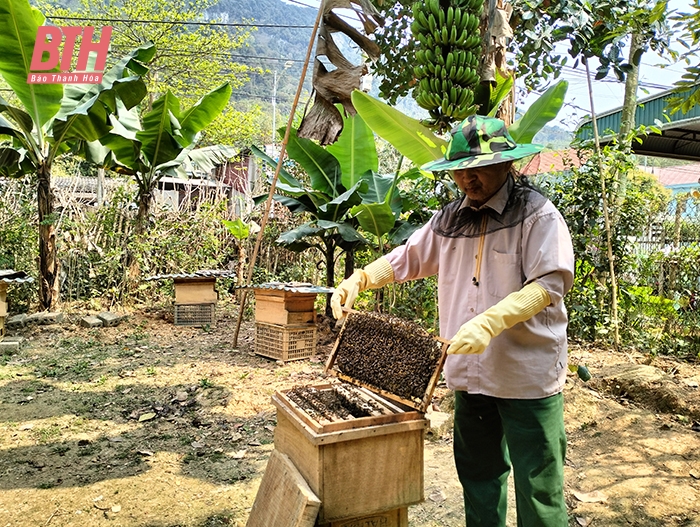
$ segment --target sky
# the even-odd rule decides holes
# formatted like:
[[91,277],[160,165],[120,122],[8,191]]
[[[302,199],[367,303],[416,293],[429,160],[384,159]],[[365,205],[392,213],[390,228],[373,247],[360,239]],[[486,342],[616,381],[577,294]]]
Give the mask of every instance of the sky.
[[[580,122],[591,114],[591,100],[584,67],[580,64],[576,69],[566,68],[561,77],[569,82],[565,104],[558,116],[552,123],[568,130],[574,131]],[[671,64],[668,59],[660,57],[651,50],[643,55],[639,73],[639,81],[640,87],[637,94],[638,100],[643,99],[673,88],[673,84],[680,79],[685,71],[685,63]],[[618,81],[612,72],[607,78],[600,81],[592,80],[593,104],[596,115],[618,109],[622,106],[624,97],[624,83]],[[689,11],[690,0],[669,0],[669,9],[678,12]],[[518,102],[518,106],[524,109],[538,97],[535,93],[523,100]],[[562,45],[554,50],[560,54],[567,54],[567,48]],[[679,52],[683,49],[680,45],[671,43],[671,48]],[[595,74],[595,62],[591,61],[591,75]]]

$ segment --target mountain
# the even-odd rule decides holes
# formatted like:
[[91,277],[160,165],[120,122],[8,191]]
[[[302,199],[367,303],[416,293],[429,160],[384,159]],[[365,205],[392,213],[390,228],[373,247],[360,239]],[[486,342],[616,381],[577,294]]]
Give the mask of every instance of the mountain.
[[573,137],[573,132],[569,131],[558,126],[550,126],[546,126],[535,135],[532,142],[535,143],[544,145],[548,148],[555,150],[560,150],[569,148]]
[[[252,33],[249,46],[240,48],[240,54],[234,57],[235,62],[267,70],[262,74],[251,75],[251,82],[234,94],[234,98],[249,98],[270,101],[275,94],[281,113],[288,112],[297,89],[298,84],[318,10],[278,0],[221,0],[218,4],[208,9],[206,14],[210,18],[217,18],[226,23],[251,23],[261,25]],[[310,66],[306,75],[305,86],[310,89],[312,71]],[[275,71],[277,79],[277,88],[275,92]],[[263,27],[273,25],[282,27]]]

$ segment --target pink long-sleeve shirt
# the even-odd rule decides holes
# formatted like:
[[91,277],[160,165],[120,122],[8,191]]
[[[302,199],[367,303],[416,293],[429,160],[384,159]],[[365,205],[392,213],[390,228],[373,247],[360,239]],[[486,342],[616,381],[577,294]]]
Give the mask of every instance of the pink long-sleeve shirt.
[[[567,313],[562,299],[573,283],[574,257],[569,231],[561,215],[548,199],[543,206],[514,226],[476,237],[445,237],[434,232],[431,225],[435,217],[410,237],[405,244],[395,249],[386,256],[399,282],[438,274],[438,299],[441,336],[451,340],[463,324],[530,282],[536,282],[549,292],[551,304],[535,316],[504,331],[493,339],[483,353],[478,355],[448,355],[444,369],[447,384],[450,389],[502,398],[521,399],[543,398],[561,392],[566,378],[567,362]],[[485,205],[502,214],[514,184],[511,178]],[[471,206],[466,197],[460,208]],[[478,286],[473,283],[473,277],[478,277]]]

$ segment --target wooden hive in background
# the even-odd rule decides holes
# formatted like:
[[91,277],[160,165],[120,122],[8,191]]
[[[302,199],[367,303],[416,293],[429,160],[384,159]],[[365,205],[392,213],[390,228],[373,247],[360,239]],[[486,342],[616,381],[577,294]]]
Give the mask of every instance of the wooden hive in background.
[[174,314],[174,325],[199,327],[214,325],[216,321],[215,314],[215,307],[218,300],[218,294],[216,290],[216,277],[204,277],[200,278],[174,278],[175,295]]
[[256,322],[281,325],[297,325],[311,323],[315,323],[316,313],[314,307],[317,293],[300,293],[292,291],[268,289],[255,289],[255,318]]
[[255,353],[262,356],[284,362],[308,358],[316,353],[317,329],[316,324],[292,325],[279,325],[256,321],[255,328]]
[[173,280],[175,296],[174,309],[174,325],[200,327],[215,325],[216,321],[216,305],[218,301],[218,293],[216,289],[216,278],[235,278],[235,272],[227,270],[199,270],[192,273],[186,273],[164,274],[147,277],[144,281],[163,280]]

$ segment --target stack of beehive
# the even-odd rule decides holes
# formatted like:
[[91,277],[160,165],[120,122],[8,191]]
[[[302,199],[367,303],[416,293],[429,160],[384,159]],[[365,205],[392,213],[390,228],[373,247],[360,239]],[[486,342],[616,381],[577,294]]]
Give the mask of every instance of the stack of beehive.
[[282,361],[296,360],[310,357],[315,353],[317,336],[316,315],[314,305],[317,294],[331,292],[331,289],[314,286],[310,284],[284,283],[267,283],[250,287],[254,290],[256,303],[255,314],[256,335],[255,344],[255,352],[260,355]]

